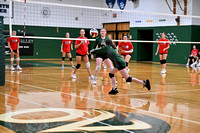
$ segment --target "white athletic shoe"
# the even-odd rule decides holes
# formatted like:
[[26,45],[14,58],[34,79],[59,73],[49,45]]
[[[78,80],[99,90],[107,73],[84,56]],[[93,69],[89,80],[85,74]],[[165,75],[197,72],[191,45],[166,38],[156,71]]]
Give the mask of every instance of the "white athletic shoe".
[[104,65],[104,69],[107,69],[107,67],[108,66]]
[[92,84],[95,85],[97,84],[97,81],[96,80],[92,80]]
[[62,65],[61,70],[64,70],[64,66],[63,67]]
[[21,70],[23,69],[19,66],[17,66],[17,70]]
[[195,63],[194,63],[190,65],[192,66],[190,67],[195,67]]
[[92,74],[90,77],[89,75],[89,80],[93,80],[94,78],[94,76]]
[[75,69],[75,66],[72,66],[72,69]]
[[72,78],[74,79],[78,78],[76,76],[76,74],[72,74]]
[[165,74],[166,72],[166,70],[164,68],[161,72],[161,74]]
[[10,71],[15,71],[15,69],[12,65],[10,69],[12,70]]

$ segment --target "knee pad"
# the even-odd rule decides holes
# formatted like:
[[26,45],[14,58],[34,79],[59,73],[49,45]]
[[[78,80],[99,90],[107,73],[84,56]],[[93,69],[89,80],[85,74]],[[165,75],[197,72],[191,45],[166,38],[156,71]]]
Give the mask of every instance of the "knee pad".
[[126,62],[126,66],[128,67],[128,62]]
[[90,66],[90,62],[88,62],[87,64],[86,62],[86,67],[89,68]]
[[96,69],[98,72],[101,68],[101,66],[96,66]]
[[65,57],[62,57],[62,61],[66,60],[65,59]]
[[19,59],[21,58],[16,58],[17,61],[21,60]]
[[14,58],[11,58],[11,61],[14,61]]
[[132,82],[132,77],[128,77],[126,80],[126,82]]
[[81,66],[81,64],[77,64],[76,68],[79,69]]
[[72,58],[69,58],[70,61],[72,61]]
[[114,74],[110,73],[109,72],[109,77],[112,78],[114,77]]
[[163,60],[160,60],[160,64],[163,64]]
[[166,64],[166,60],[163,60],[163,64]]

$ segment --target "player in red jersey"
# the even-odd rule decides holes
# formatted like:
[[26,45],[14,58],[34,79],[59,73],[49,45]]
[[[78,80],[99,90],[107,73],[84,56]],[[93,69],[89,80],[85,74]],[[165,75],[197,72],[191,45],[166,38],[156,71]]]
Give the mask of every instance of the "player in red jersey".
[[67,39],[68,37],[69,39],[70,35],[69,33],[66,33],[66,39],[64,39],[63,38],[61,46],[62,58],[62,70],[64,70],[64,62],[66,54],[67,52],[67,55],[70,61],[70,63],[72,67],[73,70],[75,67],[72,60],[72,56],[70,52],[70,49],[73,50],[73,44],[72,46],[73,42],[74,41]]
[[[18,37],[9,37],[7,41],[8,43],[9,49],[10,47],[10,51],[11,61],[10,59],[11,66],[11,70],[14,71],[15,71],[15,68],[13,66],[14,56],[16,56],[17,66],[17,70],[22,70],[22,69],[19,65],[20,61],[19,52],[19,43],[20,41]],[[12,34],[12,36],[16,36],[16,31],[13,31]]]
[[127,40],[129,38],[125,35],[124,34],[123,39],[125,41],[120,42],[118,45],[118,49],[120,49],[122,58],[126,61],[126,68],[128,71],[129,73],[130,69],[128,69],[128,64],[131,58],[131,55],[133,51],[133,47],[132,43]]
[[158,50],[159,52],[160,62],[162,66],[162,69],[161,74],[165,74],[166,72],[166,61],[168,53],[168,49],[170,48],[170,44],[169,40],[165,38],[166,36],[166,35],[164,32],[161,34],[162,38],[158,40],[158,45],[157,50],[155,54],[156,56],[158,54]]
[[[191,55],[189,56],[188,61],[186,65],[186,66],[190,66],[189,65],[190,60],[192,60],[193,64],[191,64],[191,67],[193,67],[197,64],[199,53],[199,52],[195,45],[194,44],[193,49],[191,52]],[[196,59],[195,63],[194,60],[194,59]]]
[[87,40],[85,40],[86,39],[88,39],[85,36],[85,31],[86,30],[82,29],[80,31],[80,37],[77,38],[80,39],[84,39],[84,40],[80,40],[76,40],[75,45],[76,53],[76,57],[77,65],[72,75],[72,78],[75,79],[76,79],[76,73],[79,68],[80,68],[81,64],[81,60],[83,57],[83,59],[86,64],[87,70],[89,74],[89,80],[92,80],[93,79],[93,75],[91,73],[90,64],[88,56],[89,52],[88,54],[88,45],[91,43]]

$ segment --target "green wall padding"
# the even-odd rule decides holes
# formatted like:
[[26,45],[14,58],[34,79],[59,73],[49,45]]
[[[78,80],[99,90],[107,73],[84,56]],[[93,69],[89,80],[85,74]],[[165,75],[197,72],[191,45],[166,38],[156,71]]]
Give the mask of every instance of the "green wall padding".
[[3,18],[4,17],[0,16],[0,86],[4,86],[5,84],[5,51],[4,38],[3,31],[4,27],[3,22]]

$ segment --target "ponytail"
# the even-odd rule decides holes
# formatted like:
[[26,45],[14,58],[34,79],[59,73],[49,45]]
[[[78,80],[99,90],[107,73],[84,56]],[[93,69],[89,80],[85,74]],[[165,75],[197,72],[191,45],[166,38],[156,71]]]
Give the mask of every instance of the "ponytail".
[[110,45],[113,49],[116,49],[115,43],[114,45],[111,39],[108,39],[105,41],[106,45]]

